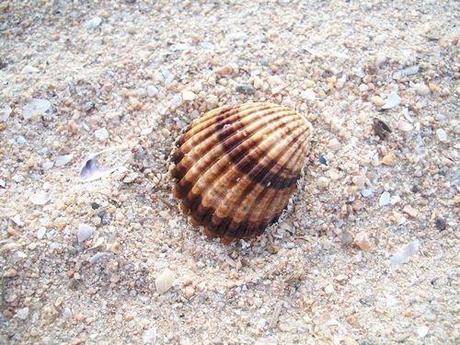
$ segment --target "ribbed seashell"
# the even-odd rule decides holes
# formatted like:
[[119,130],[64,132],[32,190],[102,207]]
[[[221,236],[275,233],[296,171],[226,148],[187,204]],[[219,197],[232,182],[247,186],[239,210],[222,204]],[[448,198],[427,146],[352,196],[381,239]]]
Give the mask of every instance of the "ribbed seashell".
[[238,238],[248,238],[262,233],[266,227],[278,219],[296,188],[297,182],[306,159],[311,131],[311,125],[297,113],[285,107],[269,103],[247,103],[242,105],[221,107],[206,113],[192,123],[178,141],[178,147],[173,157],[175,166],[171,173],[177,180],[174,192],[175,196],[181,199],[183,208],[191,217],[195,225],[203,225],[208,235],[221,237],[225,243]]

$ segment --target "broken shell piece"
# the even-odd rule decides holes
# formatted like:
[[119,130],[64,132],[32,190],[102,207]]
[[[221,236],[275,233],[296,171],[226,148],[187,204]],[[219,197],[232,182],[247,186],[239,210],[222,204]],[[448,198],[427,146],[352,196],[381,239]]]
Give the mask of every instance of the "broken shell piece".
[[194,224],[204,226],[207,234],[211,237],[220,236],[226,244],[237,238],[248,238],[261,234],[267,226],[278,219],[296,188],[296,184],[307,156],[312,129],[310,124],[298,114],[285,107],[267,103],[248,103],[242,105],[222,107],[209,112],[193,122],[178,141],[178,148],[172,157],[175,164],[172,174],[177,181],[174,193],[181,200],[184,211],[190,215]]

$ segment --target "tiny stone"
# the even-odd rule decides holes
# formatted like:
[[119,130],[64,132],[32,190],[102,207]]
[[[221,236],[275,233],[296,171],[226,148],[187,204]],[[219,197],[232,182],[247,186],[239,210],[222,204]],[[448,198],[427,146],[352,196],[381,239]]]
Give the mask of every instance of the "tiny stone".
[[305,100],[310,101],[312,101],[316,99],[316,95],[314,91],[310,89],[307,89],[301,93],[301,97]]
[[381,97],[379,96],[372,96],[370,99],[371,103],[375,105],[377,107],[382,107],[385,103]]
[[195,288],[191,285],[187,285],[189,286],[186,286],[184,290],[184,294],[187,299],[190,299],[195,293]]
[[34,99],[31,101],[23,107],[22,111],[24,119],[28,120],[29,119],[36,116],[43,115],[51,108],[51,104],[48,100],[44,99]]
[[50,197],[48,193],[44,191],[39,191],[32,195],[29,200],[35,205],[45,205],[50,199]]
[[424,338],[428,333],[429,332],[429,328],[425,326],[422,326],[417,328],[417,334],[420,338]]
[[415,85],[414,84],[414,89],[416,92],[418,94],[422,96],[426,96],[430,94],[430,88],[426,85],[424,83],[420,83]]
[[324,290],[326,294],[330,295],[331,294],[335,292],[334,287],[330,284],[326,286]]
[[315,82],[312,80],[308,79],[304,81],[303,87],[306,89],[313,88],[315,86]]
[[159,91],[155,86],[151,85],[150,84],[147,88],[147,95],[150,97],[156,97],[154,96],[158,95]]
[[175,279],[175,273],[168,269],[166,269],[160,273],[156,278],[155,283],[156,288],[158,293],[162,294],[166,292],[173,286]]
[[12,113],[12,110],[10,106],[6,104],[0,110],[0,121],[6,122],[9,118],[11,113]]
[[26,66],[22,69],[22,73],[32,74],[33,73],[38,73],[40,70],[38,68],[28,65]]
[[323,176],[318,178],[318,186],[323,189],[327,188],[329,185],[329,179],[326,177]]
[[232,66],[228,65],[226,66],[224,66],[216,70],[216,74],[221,77],[227,76],[233,74],[234,72],[234,68]]
[[439,141],[442,142],[447,142],[448,138],[447,134],[444,129],[440,128],[436,130],[436,134]]
[[144,332],[142,337],[143,341],[144,344],[149,345],[154,345],[156,342],[156,337],[157,337],[156,333],[156,329],[152,327],[153,328],[150,328]]
[[361,232],[357,234],[355,238],[354,243],[357,247],[364,251],[368,251],[369,250],[371,246],[367,235],[365,232]]
[[263,87],[263,83],[262,79],[256,76],[253,81],[253,85],[255,89],[261,89]]
[[408,262],[409,258],[414,255],[418,252],[420,246],[420,242],[418,240],[414,240],[401,249],[395,254],[390,258],[390,266],[393,270],[397,268],[401,265],[407,262]]
[[84,23],[84,27],[89,30],[94,29],[96,29],[102,22],[102,18],[98,17],[95,17],[89,20]]
[[413,218],[416,218],[418,215],[418,211],[411,206],[409,205],[408,205],[403,208],[403,212],[407,214]]
[[26,308],[18,309],[16,312],[15,317],[20,318],[18,319],[24,320],[28,317],[29,313],[29,309],[28,307],[24,307]]
[[87,240],[92,237],[94,233],[94,229],[88,225],[83,223],[81,223],[78,228],[77,235],[77,239],[79,243],[81,243]]
[[193,101],[196,97],[195,93],[191,91],[187,90],[182,92],[182,99],[185,101]]
[[395,107],[399,105],[401,101],[401,99],[399,95],[395,92],[394,92],[390,94],[385,101],[384,106],[383,104],[382,109],[390,109]]
[[36,235],[36,237],[41,240],[45,236],[47,229],[45,227],[41,227],[37,230]]
[[446,229],[446,222],[443,218],[439,217],[436,220],[436,228],[440,231],[442,231]]
[[369,87],[365,84],[360,84],[358,87],[358,88],[360,92],[364,92],[368,91]]
[[394,73],[393,78],[396,79],[400,79],[403,77],[414,75],[418,73],[419,71],[419,66],[417,65],[413,66],[411,66],[403,69]]
[[382,163],[383,164],[389,166],[393,166],[395,165],[397,160],[395,155],[393,151],[391,151],[383,157],[381,161]]
[[365,198],[369,198],[373,196],[374,192],[372,189],[364,189],[361,191],[361,195]]
[[382,193],[379,199],[379,206],[382,207],[390,204],[391,198],[391,196],[389,192],[386,191]]
[[62,312],[62,316],[67,319],[70,319],[72,316],[72,312],[70,308],[66,307],[65,307]]
[[398,123],[398,129],[400,129],[402,131],[407,132],[413,130],[413,126],[408,122],[404,120],[400,120]]
[[240,93],[242,93],[248,95],[254,95],[255,93],[255,88],[252,86],[248,84],[242,84],[244,85],[239,85],[236,87],[236,91]]
[[62,167],[66,165],[72,160],[73,156],[72,154],[67,154],[69,155],[62,155],[57,157],[55,161],[55,166],[58,167]]
[[351,234],[349,232],[345,231],[343,231],[341,235],[341,241],[343,245],[349,245],[353,242],[353,238]]
[[382,54],[378,54],[375,59],[375,65],[376,67],[380,67],[387,61],[387,57],[386,56]]
[[42,168],[43,170],[47,170],[51,169],[54,165],[54,162],[53,162],[49,160],[45,160],[42,164]]
[[6,186],[6,182],[2,179],[0,179],[0,187],[5,188]]
[[104,141],[108,139],[109,135],[109,133],[106,128],[102,128],[98,129],[94,132],[96,137],[99,141]]

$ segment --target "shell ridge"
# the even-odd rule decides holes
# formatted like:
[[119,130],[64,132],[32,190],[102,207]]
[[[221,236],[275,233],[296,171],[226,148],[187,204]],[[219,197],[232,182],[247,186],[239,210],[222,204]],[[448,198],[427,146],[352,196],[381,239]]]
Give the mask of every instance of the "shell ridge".
[[[212,126],[222,121],[227,119],[232,120],[240,118],[241,119],[253,114],[253,108],[249,107],[246,107],[241,110],[242,106],[235,106],[222,110],[221,112],[217,112],[209,116],[204,120],[202,119],[197,123],[193,126],[194,130],[189,139],[195,136],[207,129],[213,129]],[[256,108],[258,112],[259,111],[270,109],[274,109],[266,105]]]
[[183,144],[186,149],[184,154],[188,152],[195,147],[197,142],[202,146],[206,146],[212,143],[214,136],[208,134],[215,134],[216,129],[220,130],[227,127],[221,122],[227,122],[227,124],[241,123],[243,127],[245,125],[244,121],[247,117],[251,116],[255,117],[257,121],[261,122],[262,119],[267,116],[280,113],[273,109],[267,108],[269,109],[259,109],[255,112],[249,112],[248,114],[241,116],[241,113],[237,113],[217,123],[213,122],[207,127],[202,130],[192,134]]
[[[270,188],[266,188],[261,191],[254,199],[250,206],[250,208],[246,214],[245,219],[242,221],[246,221],[250,224],[254,222],[247,218],[250,213],[251,215],[251,213],[258,204],[260,200],[262,200],[268,191],[272,190],[271,185]],[[289,164],[290,160],[296,155],[297,151],[297,147],[303,145],[296,140],[303,134],[301,133],[289,143],[289,145],[293,142],[297,143],[297,145],[292,149],[290,154],[283,165],[278,168],[278,171],[282,170],[286,164]],[[285,150],[287,151],[283,151],[283,154],[279,157],[281,158],[286,155],[289,151],[290,150]],[[265,175],[262,183],[268,183],[266,175]],[[247,232],[251,230],[248,228],[242,233],[247,235]]]
[[[231,165],[226,165],[223,169],[218,172],[224,179],[229,174],[231,169],[236,166],[233,164]],[[200,192],[204,197],[211,190],[215,190],[215,185],[221,181],[215,180],[204,190]],[[290,122],[279,122],[275,128],[277,130],[286,126],[289,126]],[[197,198],[197,195],[190,190],[186,197],[189,199]],[[260,168],[258,164],[253,167],[260,170],[260,173],[266,173],[267,169]],[[293,138],[291,142],[297,141],[299,137],[304,133],[300,132],[295,138]],[[213,206],[214,213],[220,207],[221,203]],[[242,155],[239,159],[242,160],[246,157],[244,157],[245,150],[241,151]],[[282,157],[283,154],[290,151],[283,150],[279,150]],[[276,146],[280,145],[289,146],[291,143],[285,144],[279,142]],[[249,154],[257,149],[257,145],[254,145]],[[193,200],[189,200],[190,205],[196,205],[199,207]],[[270,163],[276,166],[276,160],[271,160]],[[238,170],[241,175],[247,175],[239,169]],[[250,188],[254,188],[254,184],[259,182],[255,181],[255,183],[250,185]],[[289,127],[286,133],[293,129]],[[197,209],[191,209],[192,214]],[[200,178],[202,178],[206,173],[205,171]],[[225,196],[221,201],[222,203],[225,199]],[[207,207],[203,205],[203,209]],[[298,128],[297,126],[293,128]],[[199,182],[197,180],[196,184]]]
[[[204,165],[201,175],[195,182],[195,185],[203,177],[206,175],[207,171],[212,169],[216,163],[220,161],[222,157],[220,153],[216,154],[215,148],[218,152],[220,147],[225,155],[227,152],[225,146],[219,147],[223,144],[218,140],[218,144],[214,145],[212,149],[196,161],[194,165],[197,166]],[[237,140],[233,141],[232,150],[240,145],[247,140],[248,140],[260,130],[266,126],[266,122],[262,121],[258,121],[256,126],[250,134],[250,136],[244,137],[239,141]],[[231,139],[242,133],[237,130],[232,131],[230,135],[225,138],[231,143]],[[235,156],[235,160],[232,162],[236,164],[239,160],[243,159],[244,152],[243,150],[239,153],[239,157]],[[187,170],[182,175],[178,175],[181,179],[187,176],[189,169],[185,169]],[[178,163],[176,167],[182,167],[182,163]],[[279,120],[281,117],[278,118],[274,117],[273,120]],[[220,173],[224,172],[221,169]]]

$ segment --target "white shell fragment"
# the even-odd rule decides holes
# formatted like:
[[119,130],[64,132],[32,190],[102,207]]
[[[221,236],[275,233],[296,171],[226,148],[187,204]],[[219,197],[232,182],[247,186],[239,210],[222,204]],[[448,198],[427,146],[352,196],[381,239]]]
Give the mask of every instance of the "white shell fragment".
[[390,109],[395,107],[399,105],[401,101],[401,99],[399,95],[395,92],[394,92],[390,94],[385,101],[384,106],[383,104],[382,109]]
[[48,100],[44,99],[34,99],[31,101],[23,107],[23,111],[22,111],[24,119],[28,120],[32,118],[33,117],[42,115],[46,113],[51,108],[51,104]]
[[382,207],[390,204],[391,200],[391,196],[389,192],[386,191],[382,193],[379,199],[379,206]]
[[84,23],[84,27],[88,30],[96,29],[102,22],[102,18],[98,17],[95,17],[89,20]]
[[45,205],[50,199],[50,197],[48,193],[44,191],[39,191],[32,195],[29,199],[34,205]]
[[90,226],[86,224],[82,223],[80,223],[78,228],[77,235],[77,239],[79,243],[81,243],[87,240],[92,237],[94,233],[94,229]]
[[72,160],[73,156],[72,154],[67,154],[69,155],[62,155],[57,157],[55,161],[55,166],[58,167],[62,167],[66,165]]
[[390,268],[392,269],[396,269],[401,265],[409,261],[410,257],[414,255],[418,252],[420,245],[420,244],[419,240],[414,240],[401,249],[395,254],[390,258]]
[[166,292],[173,286],[175,279],[175,273],[168,269],[165,269],[156,277],[155,284],[158,293],[162,294]]

